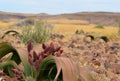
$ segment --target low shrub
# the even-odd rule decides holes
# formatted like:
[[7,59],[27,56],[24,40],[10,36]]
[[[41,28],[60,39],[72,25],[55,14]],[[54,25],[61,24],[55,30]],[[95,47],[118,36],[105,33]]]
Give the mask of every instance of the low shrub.
[[43,22],[36,22],[35,21],[34,26],[30,26],[24,27],[22,31],[22,35],[21,40],[25,43],[26,43],[30,40],[31,40],[35,43],[42,43],[50,39],[51,35],[51,28],[50,28],[46,26],[48,25]]
[[100,25],[98,25],[94,27],[97,28],[104,29],[104,26]]
[[13,24],[12,27],[21,27],[30,25],[34,25],[34,19],[33,18],[30,18],[26,19],[20,22]]
[[76,29],[75,34],[83,34],[86,33],[82,30],[77,30]]
[[13,33],[14,33],[19,37],[22,42],[26,44],[29,40],[33,41],[35,43],[41,43],[45,42],[49,40],[52,34],[51,30],[52,32],[52,28],[51,27],[47,27],[49,26],[43,22],[41,22],[35,21],[34,25],[28,25],[24,27],[23,27],[21,35],[19,32],[12,30],[6,31],[2,37],[3,38],[7,35],[12,32]]

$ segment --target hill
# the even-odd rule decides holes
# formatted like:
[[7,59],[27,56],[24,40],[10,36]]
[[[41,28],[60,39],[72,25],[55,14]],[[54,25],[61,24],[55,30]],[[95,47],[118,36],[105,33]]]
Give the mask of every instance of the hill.
[[4,12],[0,12],[0,20],[4,20],[15,19],[24,19],[33,17],[39,19],[64,19],[62,18],[73,20],[85,20],[89,22],[89,24],[96,24],[100,25],[113,26],[117,26],[120,19],[120,13],[106,12],[86,12],[72,13],[65,14],[51,15],[45,13],[35,14],[31,14],[17,13]]

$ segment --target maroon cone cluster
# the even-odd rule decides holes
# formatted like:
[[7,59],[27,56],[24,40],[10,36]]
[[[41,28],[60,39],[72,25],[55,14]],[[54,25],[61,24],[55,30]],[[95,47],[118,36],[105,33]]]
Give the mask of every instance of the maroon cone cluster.
[[34,67],[35,67],[36,71],[40,70],[39,69],[39,66],[42,60],[48,56],[51,55],[55,56],[60,57],[63,51],[62,49],[61,51],[61,47],[54,47],[56,46],[52,43],[51,42],[49,46],[48,46],[43,43],[42,45],[43,51],[42,51],[38,53],[37,54],[34,50],[31,55],[31,50],[33,49],[33,45],[31,41],[30,42],[29,41],[27,45],[28,53],[28,60],[30,64]]

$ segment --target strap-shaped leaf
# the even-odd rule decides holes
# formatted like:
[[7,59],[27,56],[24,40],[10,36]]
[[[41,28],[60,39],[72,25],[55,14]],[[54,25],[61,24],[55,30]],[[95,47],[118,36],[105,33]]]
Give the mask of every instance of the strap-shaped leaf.
[[20,54],[20,56],[22,63],[24,67],[24,77],[25,81],[31,81],[29,79],[31,78],[36,79],[37,75],[37,74],[36,70],[32,67],[28,61],[28,52],[26,48],[16,48],[18,53]]
[[2,64],[4,63],[0,63],[2,65],[4,65],[5,64],[5,66],[7,67],[3,67],[5,73],[9,74],[11,77],[12,75],[10,70],[15,67],[12,67],[15,65],[12,65],[13,64],[13,60],[16,64],[20,64],[21,62],[20,56],[19,55],[15,48],[9,43],[5,42],[2,43],[0,43],[0,59],[10,53],[12,53],[11,58],[10,57],[8,61],[12,61],[11,65],[9,64],[11,63],[7,62],[6,63]]
[[13,30],[8,30],[10,31],[6,31],[2,37],[2,39],[7,35],[10,33],[14,33],[16,35],[20,37],[20,35],[17,31]]
[[9,74],[12,78],[13,74],[11,70],[13,68],[15,68],[20,69],[16,66],[18,65],[13,61],[11,60],[7,60],[7,61],[0,63],[0,69],[4,68],[4,72],[8,74]]
[[19,55],[15,48],[9,43],[5,42],[1,43],[0,44],[0,59],[9,53],[11,53],[12,51],[13,54],[11,58],[11,60],[13,60],[18,64],[22,63],[21,62],[20,56]]
[[[52,70],[50,69],[54,67],[51,67],[55,65],[55,62],[52,56],[49,56],[47,57],[43,60],[42,61],[40,65],[40,68],[39,73],[37,79],[37,81],[41,81],[47,79],[49,79],[49,76],[48,76],[50,72],[48,72]],[[54,75],[54,74],[53,73],[53,75]]]
[[[69,58],[63,57],[47,56],[49,57],[47,57],[44,59],[42,61],[40,65],[40,69],[39,74],[37,80],[38,81],[48,80],[53,81],[82,81],[80,80],[87,81],[94,81],[93,77],[90,75],[90,73],[85,70],[80,68],[78,64],[78,63],[75,62]],[[56,66],[55,67],[55,68],[52,67]],[[50,72],[51,74],[51,75],[49,74]],[[53,76],[52,78],[50,77]]]
[[[53,75],[55,77],[51,78],[51,81],[62,81],[60,80],[67,81],[78,81],[79,76],[78,78],[77,75],[77,73],[75,69],[76,69],[72,61],[72,60],[69,59],[64,57],[59,57],[49,56],[45,58],[41,63],[40,68],[39,75],[37,79],[37,81],[43,81],[41,80],[49,79],[50,81],[50,78],[49,77]],[[50,72],[52,68],[53,70],[53,66],[56,66],[56,69],[54,69],[54,75],[52,72],[50,76],[49,74],[49,70]]]

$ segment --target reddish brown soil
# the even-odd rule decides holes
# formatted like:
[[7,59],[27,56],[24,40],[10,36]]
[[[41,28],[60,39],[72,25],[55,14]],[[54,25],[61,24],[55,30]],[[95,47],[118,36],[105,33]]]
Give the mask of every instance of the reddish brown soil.
[[[84,41],[83,38],[78,35],[74,35],[69,41],[65,42],[61,41],[63,40],[58,38],[56,40],[56,38],[49,41],[49,42],[53,42],[58,45],[61,46],[64,51],[63,52],[63,56],[71,58],[74,60],[79,62],[81,67],[85,67],[89,72],[90,70],[91,75],[94,77],[95,81],[120,81],[120,43],[116,41],[112,41],[110,40],[109,42],[105,42],[100,40],[94,41]],[[7,75],[2,72],[0,73],[0,77],[1,77],[5,79],[5,81],[23,81],[21,76],[19,75],[14,76],[16,77],[11,78],[7,76]],[[76,36],[76,40],[75,38]]]

